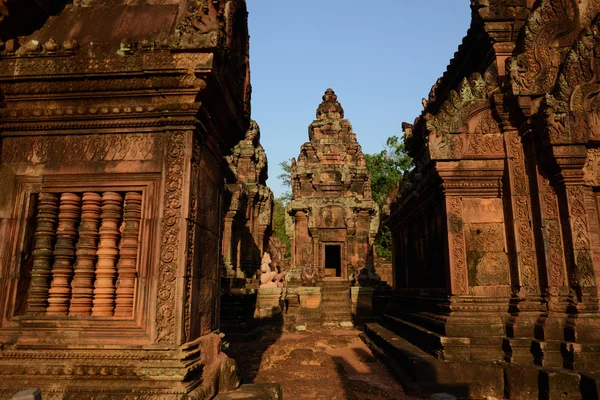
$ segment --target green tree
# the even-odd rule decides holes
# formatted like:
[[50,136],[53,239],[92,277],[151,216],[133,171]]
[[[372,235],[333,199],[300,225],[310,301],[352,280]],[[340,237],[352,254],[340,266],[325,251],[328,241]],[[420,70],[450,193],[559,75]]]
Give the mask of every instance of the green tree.
[[282,242],[286,244],[286,259],[289,259],[291,255],[291,243],[285,229],[285,207],[288,202],[291,201],[291,160],[288,160],[278,163],[282,171],[277,177],[281,181],[282,185],[288,189],[279,197],[274,200],[274,225],[273,230],[276,236],[279,237]]
[[281,181],[282,185],[288,189],[286,192],[284,192],[280,198],[286,203],[291,201],[291,160],[286,160],[279,163],[279,165],[282,171],[277,177]]
[[[378,153],[365,155],[366,164],[371,174],[371,185],[373,200],[378,204],[381,210],[390,189],[395,186],[398,181],[402,179],[404,171],[409,169],[413,166],[412,159],[405,153],[404,144],[396,135],[388,138],[383,150]],[[375,240],[378,254],[391,260],[391,254],[392,242],[391,233],[388,227],[382,224]]]
[[286,203],[283,197],[279,197],[274,200],[274,224],[273,229],[274,233],[286,246],[286,251],[285,258],[289,259],[291,255],[291,244],[289,239],[286,233],[285,226],[285,207]]

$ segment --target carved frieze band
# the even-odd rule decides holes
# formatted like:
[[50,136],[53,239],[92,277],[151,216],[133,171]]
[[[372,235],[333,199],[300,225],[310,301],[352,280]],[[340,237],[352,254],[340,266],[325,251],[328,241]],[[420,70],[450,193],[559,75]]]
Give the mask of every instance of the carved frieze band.
[[462,199],[459,197],[448,197],[446,200],[446,205],[447,219],[449,234],[450,268],[452,290],[452,294],[468,294],[468,274],[466,260],[465,240],[464,231],[464,222],[462,214]]
[[35,164],[50,162],[95,161],[111,161],[130,160],[134,161],[159,159],[162,155],[162,135],[158,134],[92,134],[94,135],[71,136],[45,136],[7,137],[3,138],[2,153],[2,163],[16,163],[25,162]]
[[165,165],[166,175],[163,217],[161,232],[161,242],[160,259],[158,275],[158,293],[156,323],[156,343],[174,344],[175,338],[176,306],[175,302],[176,290],[176,281],[179,259],[179,253],[182,212],[182,194],[184,163],[184,156],[185,134],[181,132],[172,132],[169,136]]

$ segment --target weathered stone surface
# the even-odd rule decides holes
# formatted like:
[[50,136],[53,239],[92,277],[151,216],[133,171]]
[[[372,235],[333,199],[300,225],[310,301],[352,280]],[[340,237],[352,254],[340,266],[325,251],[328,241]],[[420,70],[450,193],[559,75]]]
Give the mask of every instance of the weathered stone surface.
[[[370,186],[370,177],[365,164],[364,155],[348,120],[344,119],[344,112],[333,90],[328,89],[323,97],[323,101],[317,111],[317,118],[309,127],[309,141],[302,146],[298,160],[292,159],[292,200],[287,207],[286,227],[288,235],[292,238],[292,264],[300,266],[311,266],[315,268],[320,279],[331,277],[348,278],[348,264],[359,273],[360,268],[372,267],[372,240],[378,229],[378,208],[372,200]],[[328,250],[326,246],[339,246]]]
[[42,398],[41,396],[41,392],[39,388],[35,388],[37,389],[32,389],[20,391],[14,394],[11,398],[13,400],[41,400]]
[[237,390],[232,392],[219,394],[214,400],[235,400],[239,399],[256,400],[283,400],[280,384],[247,384],[242,386]]
[[570,399],[577,400],[582,399],[582,394],[580,390],[580,375],[576,373],[570,373],[563,370],[554,370],[549,369],[541,371],[540,380],[540,397],[546,399],[554,400],[555,399]]
[[113,398],[188,397],[200,399],[216,394],[222,358],[220,337],[212,333],[219,328],[220,262],[223,206],[225,198],[226,159],[250,128],[250,93],[247,13],[244,0],[202,1],[42,1],[32,6],[30,2],[5,3],[8,17],[1,19],[0,91],[2,95],[0,146],[0,182],[3,188],[0,211],[0,344],[0,397],[8,397],[21,388],[40,387],[43,397],[88,398],[102,396]]
[[598,166],[600,140],[597,115],[599,66],[597,60],[600,39],[595,18],[600,12],[600,3],[571,0],[514,1],[472,0],[473,22],[455,57],[423,103],[424,110],[413,124],[403,123],[405,146],[416,165],[390,193],[385,206],[386,222],[393,232],[395,298],[383,316],[382,323],[429,354],[447,361],[507,362],[542,366],[538,383],[533,369],[506,369],[506,379],[511,398],[559,396],[558,386],[564,385],[564,396],[580,397],[579,373],[599,370],[600,321],[598,295],[600,264],[600,222]]
[[[302,145],[298,159],[293,159],[291,167],[292,200],[286,207],[286,231],[292,242],[292,266],[300,270],[300,282],[295,282],[291,275],[287,285],[317,286],[321,280],[356,280],[360,273],[374,282],[379,283],[374,270],[373,240],[377,232],[379,223],[379,211],[371,196],[370,177],[366,167],[364,155],[348,120],[344,118],[344,111],[332,89],[327,89],[316,113],[317,118],[309,127],[309,141]],[[341,298],[334,284],[323,283],[321,308],[326,321],[337,323],[350,320],[350,301],[348,292]],[[315,299],[300,296],[301,308],[315,309],[317,305]],[[361,282],[367,284],[367,278]]]
[[534,399],[539,397],[540,387],[539,389],[540,371],[540,367],[529,365],[509,364],[504,366],[505,380],[505,392],[510,399],[521,400]]
[[238,388],[240,384],[240,381],[236,362],[230,358],[226,358],[221,364],[220,368],[219,383],[219,393],[232,391]]
[[384,366],[375,359],[369,350],[358,337],[359,330],[338,328],[326,329],[321,324],[310,327],[306,332],[265,329],[261,330],[260,339],[250,342],[234,342],[226,352],[238,362],[243,380],[257,383],[280,382],[284,398],[301,400],[326,399],[330,400],[373,399],[416,400],[421,397],[406,395],[403,389]]

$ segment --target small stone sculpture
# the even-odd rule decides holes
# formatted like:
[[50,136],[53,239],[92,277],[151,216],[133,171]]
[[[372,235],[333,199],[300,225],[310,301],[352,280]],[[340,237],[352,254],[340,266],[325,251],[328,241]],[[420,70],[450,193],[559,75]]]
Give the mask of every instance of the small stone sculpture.
[[265,252],[262,259],[261,266],[260,287],[280,287],[280,288],[284,286],[283,280],[284,274],[272,270],[270,265],[271,261],[271,256],[266,252]]
[[300,277],[304,285],[314,285],[316,281],[317,275],[317,274],[313,266],[309,264],[302,269]]
[[360,260],[357,264],[358,269],[359,273],[357,277],[358,284],[362,287],[371,286],[376,286],[380,283],[381,279],[376,273],[373,268],[365,267],[364,261]]

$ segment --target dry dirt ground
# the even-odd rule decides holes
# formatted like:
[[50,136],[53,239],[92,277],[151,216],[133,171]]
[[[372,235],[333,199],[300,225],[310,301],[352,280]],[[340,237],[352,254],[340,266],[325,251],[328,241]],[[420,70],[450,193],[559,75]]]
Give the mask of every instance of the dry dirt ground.
[[382,399],[415,400],[419,398],[404,394],[402,387],[396,382],[385,366],[378,361],[358,336],[359,330],[352,328],[324,328],[303,332],[281,332],[281,328],[265,328],[251,341],[232,343],[226,353],[236,360],[243,383],[281,383],[284,400],[307,399],[347,400],[378,400]]

